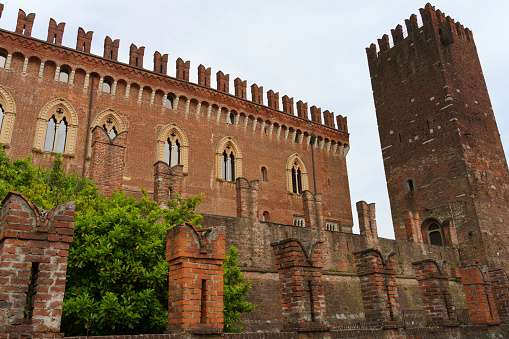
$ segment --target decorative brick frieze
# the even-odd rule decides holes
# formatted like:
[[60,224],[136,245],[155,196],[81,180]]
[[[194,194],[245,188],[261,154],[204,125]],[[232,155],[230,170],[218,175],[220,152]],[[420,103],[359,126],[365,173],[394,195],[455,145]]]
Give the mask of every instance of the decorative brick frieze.
[[197,333],[209,334],[222,332],[223,326],[223,261],[225,257],[225,227],[217,227],[210,229],[199,229],[188,223],[173,227],[167,232],[166,259],[169,265],[168,331],[173,332],[187,331]]
[[370,248],[354,253],[356,270],[359,278],[364,308],[364,314],[368,326],[381,326],[384,328],[397,328],[402,327],[401,309],[397,289],[396,282],[397,266],[394,252],[388,253],[384,255],[377,249]]

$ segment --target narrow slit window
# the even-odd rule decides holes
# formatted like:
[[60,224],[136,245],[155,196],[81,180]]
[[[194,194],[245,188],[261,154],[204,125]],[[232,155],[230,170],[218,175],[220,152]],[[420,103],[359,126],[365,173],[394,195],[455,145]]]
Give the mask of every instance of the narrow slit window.
[[202,282],[201,291],[201,296],[200,315],[201,315],[200,320],[201,324],[206,323],[207,316],[206,315],[207,311],[206,307],[207,301],[206,303],[207,281],[206,279],[202,279],[201,282]]
[[311,318],[311,322],[315,322],[315,313],[313,299],[312,283],[309,279],[308,284],[309,298],[310,314]]
[[227,175],[228,157],[228,156],[225,150],[222,156],[222,179],[224,180],[228,180]]
[[235,181],[235,157],[233,153],[231,153],[230,156],[230,176],[229,180],[231,181]]
[[267,177],[267,171],[266,167],[262,167],[261,170],[261,181],[264,182],[268,180]]
[[24,324],[31,324],[32,318],[33,316],[34,304],[36,293],[36,289],[38,281],[39,267],[39,263],[32,263],[30,275],[30,281],[26,297],[26,303],[24,315]]
[[298,193],[297,190],[297,179],[296,172],[295,168],[292,168],[292,183],[293,193]]
[[412,179],[408,179],[406,182],[406,191],[407,193],[412,192],[416,191],[415,190],[415,188],[414,181]]

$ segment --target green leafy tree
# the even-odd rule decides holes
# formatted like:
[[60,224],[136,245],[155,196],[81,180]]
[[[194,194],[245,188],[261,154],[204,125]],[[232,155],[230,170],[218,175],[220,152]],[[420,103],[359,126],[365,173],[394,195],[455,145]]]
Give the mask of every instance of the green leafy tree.
[[66,292],[63,311],[62,330],[67,336],[90,335],[161,333],[166,329],[168,318],[167,304],[168,292],[168,264],[165,259],[166,231],[170,228],[185,221],[198,224],[202,217],[191,212],[202,199],[202,195],[185,199],[181,198],[171,201],[169,209],[160,209],[156,202],[150,201],[144,190],[144,197],[139,201],[122,193],[115,193],[109,200],[103,200],[92,209],[76,215],[75,236],[69,255]]
[[238,265],[238,249],[232,246],[226,256],[223,264],[224,274],[224,332],[228,332],[233,333],[242,331],[240,315],[246,312],[250,312],[254,310],[256,306],[244,300],[244,298],[249,291],[251,283],[250,281],[244,281],[244,277]]

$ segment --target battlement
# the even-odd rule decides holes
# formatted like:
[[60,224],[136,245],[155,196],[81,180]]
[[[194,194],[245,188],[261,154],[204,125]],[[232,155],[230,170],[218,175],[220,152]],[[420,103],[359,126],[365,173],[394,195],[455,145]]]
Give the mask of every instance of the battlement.
[[412,47],[415,51],[417,47],[414,43],[418,35],[425,34],[427,40],[432,39],[446,46],[463,41],[475,47],[472,31],[453,19],[434,7],[428,2],[425,7],[420,9],[421,21],[420,23],[416,15],[412,14],[409,19],[405,20],[406,31],[403,31],[403,26],[399,24],[391,31],[392,43],[389,39],[389,35],[385,34],[377,41],[378,46],[374,43],[367,47],[366,51],[370,68],[372,63],[376,60],[387,59],[387,56],[381,58],[381,56],[393,49],[397,50],[402,47]]
[[[280,111],[280,98],[279,93],[272,90],[267,91],[267,96],[268,102],[266,106],[263,102],[263,87],[253,84],[251,87],[252,97],[251,101],[256,104],[262,105],[285,114],[294,115],[293,100],[283,100],[283,111]],[[235,79],[235,94],[230,94],[230,75],[220,70],[216,73],[217,79],[217,91],[237,97],[241,99],[248,100],[246,95],[247,81],[241,81],[239,77]],[[21,9],[19,9],[16,28],[14,33],[30,37],[36,14],[32,13],[27,14]],[[57,24],[54,19],[50,19],[48,30],[48,37],[46,42],[52,44],[61,45],[65,26],[64,22]],[[312,111],[312,121],[318,124],[322,125],[335,129],[334,122],[334,113],[327,110],[323,112],[323,118],[321,110],[313,106]],[[77,37],[76,50],[85,53],[90,54],[93,31],[86,32],[83,28],[79,27]],[[113,40],[107,35],[104,42],[104,52],[102,57],[111,61],[118,62],[118,52],[120,43],[119,39]],[[143,59],[145,47],[138,47],[131,43],[129,51],[129,61],[127,65],[138,68],[143,69]],[[167,70],[168,54],[161,55],[157,50],[154,54],[154,62],[153,66],[154,72],[164,76],[167,75]],[[176,61],[176,73],[174,78],[189,82],[190,61],[183,61],[180,57]],[[198,68],[198,85],[206,87],[210,87],[210,79],[211,69],[200,65]],[[338,131],[347,133],[346,124],[342,130],[338,125]],[[3,4],[0,4],[0,18],[3,10]],[[300,118],[308,119],[306,113],[306,117],[299,115]]]

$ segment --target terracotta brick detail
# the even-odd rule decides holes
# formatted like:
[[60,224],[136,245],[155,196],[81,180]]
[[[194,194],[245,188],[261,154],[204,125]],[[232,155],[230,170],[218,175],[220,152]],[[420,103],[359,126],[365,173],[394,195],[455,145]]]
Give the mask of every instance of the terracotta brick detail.
[[168,305],[169,309],[168,322],[168,330],[172,332],[185,331],[209,333],[222,332],[223,326],[223,261],[225,257],[225,232],[224,227],[216,227],[212,229],[197,229],[192,225],[188,223],[171,228],[167,233],[166,259],[169,263],[169,294]]
[[110,59],[116,61],[118,60],[118,52],[120,40],[118,39],[114,40],[114,41],[108,36],[106,36],[104,43],[104,52],[103,57],[107,59]]
[[201,85],[208,87],[210,87],[211,72],[211,68],[205,68],[201,63],[198,68],[198,84]]
[[[64,337],[59,333],[63,299],[64,295],[67,260],[69,245],[73,239],[75,208],[74,201],[61,204],[48,211],[40,210],[35,206],[24,196],[18,192],[10,191],[2,201],[3,206],[0,218],[0,275],[4,281],[0,285],[0,337],[5,339],[7,334],[12,338],[42,338],[42,333],[46,333],[44,338]],[[24,313],[28,298],[30,312],[25,318]]]
[[268,106],[273,109],[279,110],[279,92],[277,92],[275,93],[272,89],[267,92]]
[[412,263],[418,282],[427,324],[437,326],[458,326],[455,307],[453,303],[448,279],[449,277],[445,261],[437,261],[430,259],[424,260]]
[[162,161],[159,161],[154,164],[154,200],[161,206],[167,206],[168,200],[175,199],[177,195],[182,195],[183,165],[176,165],[170,168],[168,164]]
[[234,81],[235,92],[235,96],[245,99],[247,98],[247,82],[246,80],[242,81],[238,76]]
[[322,117],[321,108],[317,108],[316,106],[312,106],[310,109],[311,115],[311,120],[314,122],[322,124]]
[[183,59],[179,58],[176,61],[176,78],[182,80],[189,81],[190,61],[188,61],[184,62]]
[[223,92],[229,93],[229,74],[227,74],[225,75],[222,71],[218,71],[216,74],[217,86],[217,90]]
[[497,310],[498,315],[501,322],[505,323],[509,322],[509,279],[505,270],[501,269],[492,269],[488,271],[489,273],[491,284],[491,288],[493,296]]
[[143,66],[143,59],[145,47],[142,47],[144,46],[138,48],[135,44],[131,44],[130,46],[129,57],[129,65],[136,67],[142,68]]
[[85,33],[84,29],[80,27],[79,26],[78,31],[76,49],[77,50],[81,52],[90,53],[91,47],[91,43],[93,35],[93,31],[89,31]]
[[334,114],[333,113],[328,111],[329,110],[325,110],[323,113],[324,123],[325,125],[330,127],[335,128]]
[[168,54],[161,55],[161,53],[157,51],[154,54],[154,72],[165,75],[167,74],[167,72]]
[[246,178],[237,178],[236,181],[237,210],[237,217],[246,217],[254,220],[258,220],[258,200],[259,180],[254,180],[249,182]]
[[19,9],[16,28],[14,33],[22,34],[29,37],[31,36],[32,27],[34,22],[35,17],[35,13],[31,13],[27,15],[26,14],[22,9]]
[[360,232],[360,234],[365,237],[366,247],[374,248],[378,248],[378,236],[376,220],[376,216],[375,203],[368,204],[364,201],[360,201],[356,203]]
[[314,195],[309,191],[307,190],[302,193],[302,199],[305,222],[307,226],[321,230],[324,230],[324,220],[322,202],[322,195],[319,193]]
[[114,191],[122,190],[125,151],[127,139],[127,132],[120,132],[112,141],[109,137],[104,129],[97,125],[92,131],[92,154],[90,172],[90,177],[98,187],[99,192],[108,196]]
[[308,105],[300,100],[299,100],[296,105],[297,105],[297,113],[298,117],[306,119],[308,119]]
[[401,310],[396,283],[397,266],[395,258],[395,252],[388,253],[384,255],[377,249],[370,248],[354,253],[356,269],[360,282],[365,318],[368,326],[378,326],[382,325],[385,328],[398,328],[402,326]]
[[254,84],[251,87],[252,101],[259,104],[263,104],[263,86],[258,87],[258,85]]
[[492,292],[492,288],[489,274],[486,266],[469,265],[461,268],[461,279],[464,289],[470,317],[470,321],[472,325],[492,325],[499,324],[500,322]]
[[336,118],[337,124],[337,129],[340,131],[348,133],[347,118],[340,115],[339,114]]
[[322,266],[323,268],[321,242],[301,242],[296,239],[290,238],[282,241],[272,243],[276,267],[279,275],[283,321],[283,331],[299,331],[328,330],[328,326],[326,312],[326,308],[322,278]]
[[294,115],[294,99],[292,98],[290,98],[286,95],[282,97],[283,111],[285,113],[292,115]]
[[406,240],[419,244],[423,243],[420,218],[418,212],[414,213],[410,212],[411,211],[407,211],[402,213],[402,218],[404,221],[407,236]]
[[65,22],[60,23],[57,25],[55,20],[51,18],[50,19],[48,30],[47,42],[52,43],[59,45],[61,45],[65,26]]

